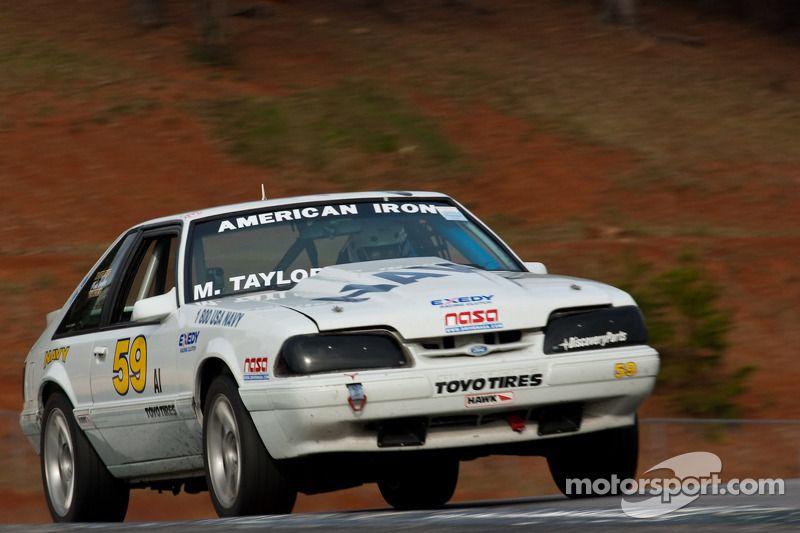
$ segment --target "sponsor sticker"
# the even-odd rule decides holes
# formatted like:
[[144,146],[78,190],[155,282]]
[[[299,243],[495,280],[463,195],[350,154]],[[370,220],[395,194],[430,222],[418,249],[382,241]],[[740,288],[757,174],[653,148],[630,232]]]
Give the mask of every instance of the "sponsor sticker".
[[264,381],[269,380],[268,365],[268,357],[249,357],[244,359],[244,381]]
[[311,206],[303,208],[296,208],[292,209],[271,211],[245,216],[222,220],[218,229],[218,233],[286,221],[293,221],[305,219],[322,218],[331,216],[352,215],[358,215],[358,207],[354,204],[339,204],[337,205]]
[[60,361],[65,364],[70,347],[68,346],[54,349],[48,350],[45,353],[43,361],[43,368],[44,368],[54,361]]
[[175,404],[166,404],[164,405],[158,405],[144,408],[145,413],[148,419],[170,417],[178,417]]
[[[276,271],[252,273],[238,276],[233,276],[228,278],[229,283],[233,285],[233,292],[247,291],[261,289],[267,289],[297,283],[302,280],[316,275],[321,269],[319,268],[312,268],[308,270],[302,269],[297,269],[290,271]],[[207,298],[221,294],[221,289],[217,288],[215,290],[213,281],[193,285],[194,297],[195,300]]]
[[624,331],[620,331],[616,333],[608,332],[602,335],[583,337],[579,337],[573,336],[568,338],[564,338],[559,344],[565,351],[569,351],[570,349],[583,348],[594,346],[604,347],[608,344],[614,344],[627,341],[628,334]]
[[199,309],[195,318],[195,323],[202,325],[216,326],[220,326],[236,328],[241,320],[246,315],[240,312],[210,309]]
[[514,399],[514,395],[513,391],[505,391],[503,392],[475,394],[470,394],[465,396],[465,407],[469,408],[493,406],[513,403]]
[[494,392],[498,389],[527,388],[541,386],[543,379],[543,375],[539,373],[526,374],[458,379],[435,382],[436,394],[468,393],[484,391],[490,391]]
[[107,269],[102,271],[97,272],[88,292],[88,297],[93,298],[97,297],[102,291],[105,287],[107,287],[111,280],[112,269]]
[[[321,218],[359,214],[359,203],[311,206],[280,210],[273,210],[260,213],[229,218],[221,221],[217,231],[221,233],[276,223]],[[361,204],[362,210],[371,207],[374,214],[439,214],[449,220],[466,220],[465,216],[454,206],[440,206],[416,202],[384,202],[380,203],[373,203],[369,206]]]
[[437,206],[438,213],[447,220],[452,221],[467,221],[465,216],[457,207],[451,206]]
[[479,330],[498,329],[502,328],[503,324],[499,320],[499,313],[497,308],[489,309],[469,310],[458,312],[453,312],[447,313],[444,317],[445,333],[455,333]]
[[194,331],[192,332],[184,333],[179,336],[178,344],[180,353],[185,353],[195,351],[197,347],[196,345],[199,337],[200,331]]
[[470,295],[468,296],[461,296],[431,300],[431,305],[443,308],[456,307],[468,305],[477,305],[492,303],[493,295]]

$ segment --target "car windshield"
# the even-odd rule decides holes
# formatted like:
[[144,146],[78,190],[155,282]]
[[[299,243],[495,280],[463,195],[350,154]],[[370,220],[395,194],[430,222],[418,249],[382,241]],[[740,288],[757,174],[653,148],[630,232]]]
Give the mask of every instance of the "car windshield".
[[191,234],[187,302],[265,290],[285,290],[327,266],[388,259],[419,257],[438,257],[456,263],[494,271],[521,271],[520,265],[509,253],[457,207],[442,201],[413,201],[385,202],[344,202],[285,207],[225,216],[194,223]]

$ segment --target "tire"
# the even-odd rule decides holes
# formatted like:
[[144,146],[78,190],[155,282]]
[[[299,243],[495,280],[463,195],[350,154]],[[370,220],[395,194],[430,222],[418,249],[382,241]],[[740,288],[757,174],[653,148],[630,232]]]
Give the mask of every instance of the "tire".
[[383,498],[392,507],[399,510],[426,509],[440,507],[446,504],[453,496],[457,483],[459,472],[459,461],[455,459],[439,457],[435,458],[414,459],[404,460],[387,471],[384,477],[378,481],[378,487]]
[[119,522],[124,520],[128,506],[130,489],[125,481],[113,477],[103,463],[74,419],[73,406],[63,393],[57,392],[50,396],[45,405],[42,422],[40,463],[43,486],[48,507],[54,522]]
[[269,455],[248,412],[241,401],[236,382],[228,375],[221,375],[214,379],[207,393],[203,413],[203,444],[206,479],[213,504],[219,517],[272,514],[286,514],[291,512],[296,499],[296,490]]
[[558,441],[556,448],[547,458],[552,477],[562,494],[574,499],[589,497],[593,494],[567,494],[567,479],[587,479],[591,482],[601,479],[611,480],[613,475],[621,480],[635,477],[638,460],[638,420],[635,425],[592,433]]

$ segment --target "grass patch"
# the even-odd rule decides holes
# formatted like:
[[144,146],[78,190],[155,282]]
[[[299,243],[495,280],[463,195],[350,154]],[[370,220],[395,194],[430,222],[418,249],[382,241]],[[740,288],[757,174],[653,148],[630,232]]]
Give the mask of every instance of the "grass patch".
[[203,112],[213,126],[215,134],[224,141],[230,152],[250,163],[270,167],[282,166],[286,167],[301,166],[311,172],[339,176],[383,169],[405,172],[435,171],[439,174],[451,175],[462,169],[463,158],[459,149],[450,142],[434,121],[424,116],[391,92],[368,82],[346,82],[331,88],[300,93],[283,99],[245,98],[207,103],[203,107]]
[[146,98],[134,98],[124,101],[119,101],[107,107],[93,115],[91,121],[97,124],[107,124],[118,118],[142,114],[154,111],[161,108],[162,104],[157,100]]
[[0,295],[5,296],[15,296],[23,294],[25,291],[25,286],[17,282],[12,281],[8,280],[0,280]]
[[0,34],[0,90],[13,92],[56,88],[62,90],[72,85],[81,84],[96,84],[115,81],[123,77],[124,73],[119,67],[101,59],[69,51],[53,43],[32,38],[22,39]]
[[751,366],[742,366],[727,372],[722,368],[728,343],[727,336],[731,326],[730,314],[719,306],[719,289],[710,281],[691,256],[685,254],[674,269],[653,273],[650,266],[637,262],[631,263],[625,280],[619,284],[634,296],[646,317],[651,343],[661,353],[662,365],[659,377],[659,389],[669,395],[678,412],[691,416],[729,418],[739,416],[740,410],[735,399],[745,391],[747,377],[756,369]]

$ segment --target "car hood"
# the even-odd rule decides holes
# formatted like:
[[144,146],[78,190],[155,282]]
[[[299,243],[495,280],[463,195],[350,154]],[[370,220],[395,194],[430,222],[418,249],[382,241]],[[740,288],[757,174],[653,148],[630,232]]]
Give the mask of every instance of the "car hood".
[[[507,272],[491,272],[459,265],[436,258],[412,258],[349,264],[326,267],[315,276],[301,281],[290,291],[271,295],[270,306],[277,305],[297,311],[314,321],[320,331],[375,327],[385,327],[395,330],[406,339],[432,338],[452,334],[490,330],[527,329],[545,326],[549,315],[554,309],[598,305],[623,305],[633,303],[626,293],[599,283],[569,277]],[[266,303],[260,298],[253,298],[249,305],[235,305],[241,309],[255,310]]]

